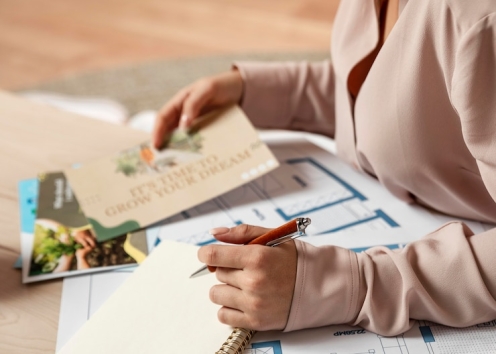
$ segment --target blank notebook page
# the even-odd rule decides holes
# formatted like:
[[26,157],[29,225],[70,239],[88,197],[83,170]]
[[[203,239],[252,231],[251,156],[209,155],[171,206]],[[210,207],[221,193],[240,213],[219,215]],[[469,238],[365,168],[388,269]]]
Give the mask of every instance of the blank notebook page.
[[58,354],[66,354],[153,353],[213,353],[217,351],[230,334],[233,329],[218,322],[217,317],[218,306],[211,303],[208,296],[209,288],[217,282],[214,274],[207,275],[192,279],[188,277],[202,265],[197,259],[198,247],[164,240],[140,266],[132,275],[90,319]]

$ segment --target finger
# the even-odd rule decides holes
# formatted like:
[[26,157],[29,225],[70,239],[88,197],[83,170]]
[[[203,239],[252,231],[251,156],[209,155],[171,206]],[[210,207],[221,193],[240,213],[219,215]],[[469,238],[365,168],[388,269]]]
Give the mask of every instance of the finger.
[[88,248],[89,246],[89,245],[85,238],[83,237],[79,237],[77,241],[84,247],[82,248]]
[[241,289],[241,285],[242,281],[241,278],[243,275],[243,271],[238,269],[232,268],[218,267],[220,268],[216,268],[216,278],[222,283]]
[[178,125],[180,114],[181,116],[183,102],[189,93],[187,89],[181,91],[177,94],[165,105],[161,109],[158,113],[156,118],[152,135],[153,143],[155,148],[159,149],[162,145],[164,141],[165,136],[174,130]]
[[215,93],[215,84],[210,80],[206,79],[201,81],[196,85],[194,90],[188,95],[184,101],[183,106],[181,118],[179,123],[179,127],[183,129],[189,128],[194,120],[199,116],[203,109],[212,98]]
[[174,117],[178,114],[176,106],[167,106],[162,109],[157,115],[155,119],[154,128],[153,127],[152,138],[153,146],[157,149],[161,148],[164,142],[166,134],[170,132],[172,128],[171,126],[175,120]]
[[240,289],[224,284],[218,284],[220,285],[215,285],[210,289],[209,296],[210,300],[215,304],[241,311],[242,311],[243,301],[244,297],[242,292]]
[[231,327],[250,328],[247,322],[245,314],[241,311],[234,309],[226,307],[219,308],[218,315],[219,322],[231,326]]
[[93,250],[94,247],[92,247],[89,245],[88,245],[83,248],[83,249],[87,251],[89,251]]
[[251,257],[252,250],[247,247],[232,246],[226,245],[209,245],[201,247],[198,251],[198,259],[202,262],[210,266],[229,268],[242,269]]
[[86,240],[89,245],[93,248],[97,245],[96,244],[94,237],[90,235],[87,235]]
[[230,243],[235,244],[245,244],[249,242],[255,238],[264,234],[272,229],[262,227],[245,224],[240,225],[236,226],[229,229],[225,228],[218,228],[210,230],[210,234],[211,234],[218,240],[222,242]]

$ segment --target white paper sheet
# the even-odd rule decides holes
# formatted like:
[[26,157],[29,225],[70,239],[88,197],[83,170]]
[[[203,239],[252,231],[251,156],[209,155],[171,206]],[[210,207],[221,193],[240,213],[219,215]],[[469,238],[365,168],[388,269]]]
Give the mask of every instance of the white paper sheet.
[[[312,224],[307,230],[311,237],[303,238],[314,245],[333,244],[359,251],[378,244],[398,249],[433,230],[453,218],[431,212],[420,207],[405,204],[394,197],[374,179],[357,172],[331,154],[301,140],[307,134],[267,133],[265,139],[281,163],[281,167],[264,177],[215,199],[170,218],[148,232],[150,245],[153,238],[170,239],[201,245],[215,241],[208,233],[209,228],[246,223],[275,227],[295,216],[312,217]],[[337,335],[333,333],[351,331],[350,327],[336,326],[287,334],[274,333],[257,334],[251,348],[244,354],[272,353],[277,354],[305,353],[366,354],[378,353],[391,354],[420,353],[439,354],[448,353],[440,343],[455,343],[451,329],[435,325],[419,324],[410,331],[392,341],[368,332]],[[77,327],[86,321],[112,290],[112,283],[109,279],[115,277],[116,284],[130,273],[113,273],[91,275],[64,280],[64,285],[57,343],[57,350],[77,331]],[[481,333],[487,342],[496,343],[496,334],[493,323],[483,327],[472,327],[466,330],[468,346],[477,344],[473,333]],[[481,232],[492,226],[466,220],[474,232]],[[317,141],[320,146],[332,149],[332,142],[318,136]],[[70,294],[76,289],[85,296],[79,303]],[[427,335],[427,327],[431,328],[435,341]],[[424,327],[424,337],[420,332],[419,327]],[[495,350],[474,353],[491,353]]]
[[218,322],[216,318],[218,307],[209,301],[207,294],[210,287],[217,282],[215,277],[203,277],[192,280],[188,276],[202,264],[197,259],[197,247],[170,241],[164,241],[117,290],[110,296],[108,301],[92,316],[61,350],[60,354],[115,353],[211,353],[215,352],[231,333],[231,328]]
[[[496,353],[496,321],[465,328],[452,328],[443,326],[425,321],[416,321],[411,330],[398,336],[386,337],[358,328],[346,326],[332,326],[289,333],[277,333],[269,332],[256,334],[253,341],[255,347],[265,347],[261,353],[288,354],[387,354],[486,354]],[[258,353],[249,351],[244,354]]]
[[[373,178],[356,171],[333,155],[304,140],[294,140],[275,143],[269,145],[281,164],[279,168],[256,180],[212,200],[190,209],[165,220],[160,228],[159,238],[202,245],[216,241],[208,232],[209,229],[220,226],[230,227],[242,223],[273,227],[280,225],[296,217],[310,217],[313,223],[307,228],[308,235],[321,235],[331,233],[336,236],[345,233],[360,233],[397,228],[405,228],[405,235],[397,231],[398,243],[409,242],[426,234],[453,218],[432,213],[423,208],[404,203],[393,196]],[[474,229],[482,229],[481,223],[470,223]],[[377,244],[371,236],[369,246]]]

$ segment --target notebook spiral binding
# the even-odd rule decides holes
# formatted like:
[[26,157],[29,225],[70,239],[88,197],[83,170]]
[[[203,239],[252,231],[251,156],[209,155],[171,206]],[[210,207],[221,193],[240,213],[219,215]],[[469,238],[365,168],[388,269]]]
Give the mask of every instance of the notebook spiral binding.
[[251,339],[256,332],[255,330],[250,330],[242,328],[234,328],[231,334],[223,344],[219,350],[214,353],[217,354],[242,354],[244,349]]

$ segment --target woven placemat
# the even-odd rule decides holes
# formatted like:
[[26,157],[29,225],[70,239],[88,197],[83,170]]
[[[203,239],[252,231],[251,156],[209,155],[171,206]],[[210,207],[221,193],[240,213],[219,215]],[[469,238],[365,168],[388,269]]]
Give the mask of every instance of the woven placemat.
[[77,96],[103,97],[115,100],[123,104],[131,115],[141,111],[150,109],[157,110],[180,89],[199,78],[229,70],[234,61],[318,61],[330,58],[329,54],[324,52],[301,52],[297,53],[243,54],[189,58],[185,59],[165,60],[143,63],[136,65],[92,72],[48,82],[29,88],[29,91],[35,90]]

